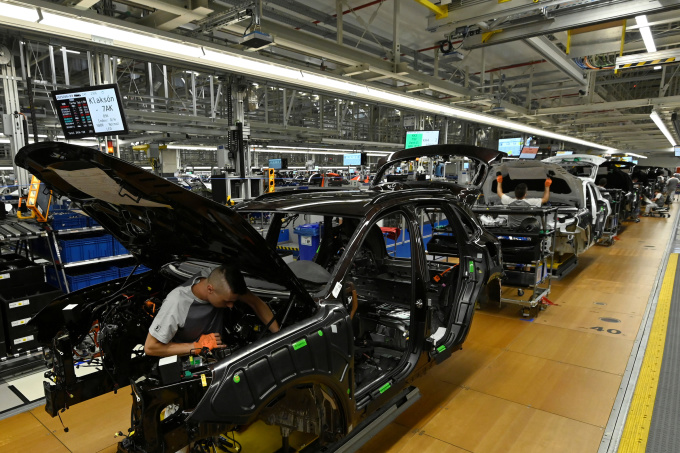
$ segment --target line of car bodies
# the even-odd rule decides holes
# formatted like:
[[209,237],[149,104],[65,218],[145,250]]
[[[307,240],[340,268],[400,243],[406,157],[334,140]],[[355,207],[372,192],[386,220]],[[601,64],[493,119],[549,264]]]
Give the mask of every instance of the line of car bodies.
[[[66,196],[126,247],[150,271],[76,291],[56,299],[30,322],[37,327],[52,383],[45,383],[46,411],[53,416],[75,404],[130,385],[133,397],[131,426],[127,437],[119,445],[119,451],[168,452],[234,429],[244,430],[258,420],[280,427],[284,440],[293,430],[315,435],[317,447],[335,445],[409,388],[414,378],[460,349],[469,331],[477,301],[499,300],[503,265],[501,244],[470,209],[474,203],[498,204],[495,174],[502,174],[505,193],[521,181],[529,185],[529,197],[541,193],[546,176],[552,178],[550,212],[558,235],[553,246],[557,252],[578,255],[599,239],[611,209],[593,183],[593,173],[575,176],[565,162],[502,161],[503,152],[464,145],[440,145],[397,151],[381,161],[369,190],[295,190],[270,193],[229,208],[169,182],[134,165],[91,149],[62,143],[44,142],[24,147],[16,157],[17,164],[33,173],[59,196]],[[226,314],[222,337],[229,348],[161,362],[144,354],[143,345],[150,325],[168,292],[197,273],[224,263],[231,263],[242,271],[249,289],[271,307],[282,330],[272,335],[252,312],[237,305]],[[319,219],[319,237],[313,259],[285,262],[276,250],[280,231],[310,218]],[[435,157],[446,160],[468,158],[475,173],[467,186],[400,170]],[[251,226],[249,218],[268,218],[268,230],[262,235]],[[75,366],[96,366],[100,370],[83,376],[75,374]]]
[[[245,429],[258,420],[280,427],[284,440],[292,430],[315,434],[319,446],[339,442],[366,419],[409,388],[412,379],[461,348],[470,328],[477,299],[492,298],[502,267],[499,241],[485,230],[463,201],[475,198],[475,188],[404,181],[379,183],[394,162],[418,156],[418,149],[396,153],[379,171],[370,191],[315,190],[266,194],[232,209],[195,194],[127,162],[85,147],[44,141],[21,149],[15,162],[38,177],[57,195],[68,197],[126,247],[150,271],[76,291],[56,299],[30,322],[37,327],[52,383],[45,383],[46,411],[53,416],[72,405],[130,385],[133,396],[131,429],[119,446],[120,451],[168,452],[234,429]],[[192,275],[225,262],[239,267],[250,289],[270,306],[282,330],[272,335],[252,312],[239,306],[225,314],[225,350],[160,361],[144,354],[142,346],[152,321],[167,293]],[[321,217],[323,230],[314,260],[287,263],[277,254],[276,245],[280,229],[303,216]],[[460,145],[443,145],[426,153],[471,158],[478,163],[480,185],[491,162],[503,153]],[[264,237],[251,226],[247,217],[257,212],[270,212],[270,228]],[[74,366],[97,366],[99,371],[77,377]]]

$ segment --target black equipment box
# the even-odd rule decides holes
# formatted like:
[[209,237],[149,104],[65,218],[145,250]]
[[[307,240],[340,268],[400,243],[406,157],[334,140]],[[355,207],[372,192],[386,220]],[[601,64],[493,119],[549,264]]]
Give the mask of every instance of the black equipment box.
[[35,328],[27,324],[29,320],[53,300],[62,295],[62,291],[44,283],[36,285],[13,288],[2,292],[0,296],[0,304],[2,312],[2,327],[5,331],[0,341],[5,340],[9,351],[14,354],[37,347]]
[[5,290],[11,287],[34,285],[45,282],[45,275],[44,266],[38,265],[27,259],[18,255],[10,254],[12,255],[4,255],[0,256],[0,290]]

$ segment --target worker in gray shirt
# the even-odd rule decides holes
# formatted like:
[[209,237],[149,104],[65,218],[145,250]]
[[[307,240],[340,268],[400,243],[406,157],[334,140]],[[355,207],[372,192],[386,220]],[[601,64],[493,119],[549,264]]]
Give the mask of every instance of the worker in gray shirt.
[[224,309],[233,307],[236,302],[242,302],[250,306],[261,321],[273,332],[278,332],[279,327],[269,307],[258,297],[248,290],[242,275],[237,269],[222,265],[210,272],[204,270],[173,290],[168,294],[150,327],[144,347],[146,355],[163,357],[189,354],[204,347],[211,349],[226,347],[221,338],[223,327]]
[[680,181],[678,178],[678,173],[675,173],[666,183],[664,192],[666,196],[666,204],[670,204],[674,201],[674,197],[678,184]]

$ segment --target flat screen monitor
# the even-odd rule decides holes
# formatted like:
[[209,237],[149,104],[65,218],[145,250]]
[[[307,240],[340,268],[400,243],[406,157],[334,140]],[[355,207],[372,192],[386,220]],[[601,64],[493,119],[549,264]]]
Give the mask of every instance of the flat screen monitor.
[[352,153],[348,154],[343,154],[343,166],[359,166],[367,164],[367,157],[365,153]]
[[674,151],[675,157],[680,157],[680,145],[676,145],[675,147],[674,145]]
[[463,164],[463,168],[464,170],[468,170],[469,168],[469,162],[468,164],[467,162]]
[[354,174],[356,170],[353,168],[349,168],[349,174]]
[[573,151],[557,151],[556,154],[556,156],[567,155],[572,155],[573,153]]
[[535,159],[537,155],[539,148],[540,147],[532,147],[526,146],[522,148],[520,155],[520,159]]
[[287,169],[288,167],[287,162],[287,158],[283,158],[279,159],[269,159],[268,164],[269,168],[272,169],[278,170]]
[[435,145],[439,144],[439,131],[407,131],[406,134],[405,149],[423,146]]
[[633,162],[633,157],[625,157],[621,158],[622,161],[629,162]]
[[520,136],[519,138],[515,138],[499,139],[498,148],[499,151],[504,152],[510,156],[515,157],[519,156],[523,146],[523,140]]
[[86,137],[113,135],[124,135],[128,133],[128,129],[121,99],[117,84],[109,84],[90,87],[52,91],[51,95],[57,108],[57,113],[66,139],[74,139]]

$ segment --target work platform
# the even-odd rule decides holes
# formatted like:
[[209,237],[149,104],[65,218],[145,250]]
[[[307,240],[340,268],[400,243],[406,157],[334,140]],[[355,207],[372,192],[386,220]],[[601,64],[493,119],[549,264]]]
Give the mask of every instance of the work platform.
[[[367,453],[552,452],[598,452],[624,377],[649,300],[660,272],[678,210],[676,205],[671,219],[645,218],[639,223],[630,223],[613,247],[592,247],[579,257],[579,265],[561,280],[553,283],[550,299],[554,304],[535,318],[518,318],[517,306],[489,307],[475,313],[471,332],[462,349],[412,383],[420,389],[422,397],[359,450]],[[51,419],[41,406],[0,421],[0,445],[8,451],[24,451],[29,444],[32,451],[67,452],[115,452],[118,440],[113,433],[127,430],[129,423],[130,389],[120,389],[117,395],[109,394],[87,401],[64,412],[61,418],[70,431],[65,433],[58,418]],[[269,452],[281,446],[278,428],[260,424],[241,439],[245,452]],[[311,440],[307,436],[291,436],[291,445],[299,448]],[[94,416],[96,429],[91,425]]]

